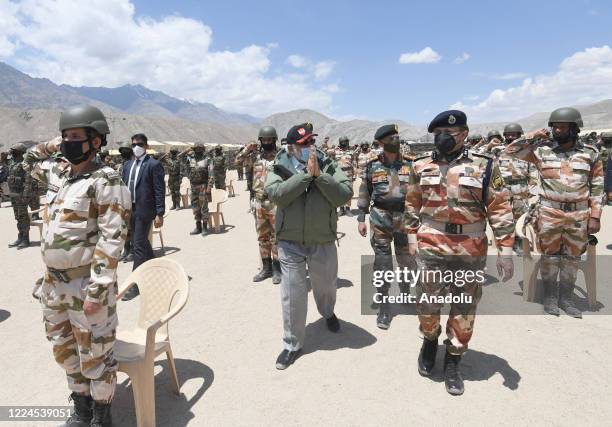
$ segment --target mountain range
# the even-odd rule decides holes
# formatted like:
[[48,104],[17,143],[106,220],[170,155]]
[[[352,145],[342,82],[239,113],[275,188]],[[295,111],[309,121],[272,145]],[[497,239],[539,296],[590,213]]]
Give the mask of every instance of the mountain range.
[[[363,120],[339,121],[312,110],[303,109],[275,114],[265,118],[261,118],[225,111],[212,104],[175,98],[162,92],[149,89],[141,85],[126,85],[116,88],[94,87],[75,87],[67,85],[58,85],[45,78],[34,78],[0,61],[0,145],[9,146],[16,141],[43,141],[58,136],[57,125],[60,111],[77,104],[92,104],[100,107],[107,117],[111,128],[110,147],[138,132],[145,132],[151,140],[192,142],[197,141],[219,143],[242,143],[256,139],[258,128],[262,125],[273,125],[280,137],[286,134],[289,128],[297,123],[312,122],[319,139],[328,135],[333,143],[342,135],[348,136],[353,144],[372,140],[377,128],[383,124],[398,123],[401,137],[408,140],[430,140],[425,127],[398,120],[375,121]],[[606,129],[612,127],[612,100],[605,100],[592,104],[580,106],[586,129]],[[518,120],[526,131],[546,126],[548,112],[540,112]],[[503,130],[504,123],[471,124],[471,131],[484,134],[493,129]]]

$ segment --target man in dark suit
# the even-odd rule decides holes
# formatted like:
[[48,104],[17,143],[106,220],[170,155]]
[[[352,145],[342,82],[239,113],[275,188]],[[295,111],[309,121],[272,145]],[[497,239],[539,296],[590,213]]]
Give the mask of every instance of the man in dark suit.
[[[135,134],[131,140],[134,157],[123,165],[122,177],[130,192],[132,200],[132,213],[131,222],[132,234],[133,270],[148,260],[155,257],[148,237],[153,222],[156,227],[162,227],[165,208],[165,191],[164,170],[162,164],[150,156],[146,154],[148,147],[148,138],[143,134]],[[124,300],[129,300],[139,295],[138,286],[133,286],[124,297]]]

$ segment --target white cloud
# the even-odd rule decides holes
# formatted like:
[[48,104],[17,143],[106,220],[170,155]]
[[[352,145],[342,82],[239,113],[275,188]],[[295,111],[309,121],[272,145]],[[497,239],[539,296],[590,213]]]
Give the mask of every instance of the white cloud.
[[469,53],[465,52],[462,55],[454,59],[453,62],[455,64],[461,64],[465,62],[471,58],[471,56]]
[[291,55],[287,58],[287,62],[292,66],[296,68],[302,68],[306,67],[309,63],[309,61],[304,57],[299,55],[293,54],[295,55]]
[[201,21],[174,15],[155,19],[136,15],[134,5],[128,0],[90,0],[86,2],[76,2],[72,0],[26,0],[16,3],[0,0],[0,57],[9,58],[25,72],[35,76],[46,77],[57,83],[96,86],[118,86],[129,83],[142,84],[152,89],[161,90],[173,96],[212,103],[227,110],[262,115],[298,108],[311,108],[323,111],[332,109],[331,91],[324,90],[317,81],[316,67],[293,74],[271,75],[270,51],[277,46],[274,42],[264,46],[250,45],[235,51],[213,49],[213,30]]
[[607,98],[612,98],[612,49],[606,45],[601,47],[593,47],[575,53],[561,62],[557,71],[524,79],[520,85],[504,89],[495,89],[481,102],[474,104],[455,103],[452,108],[462,109],[470,115],[470,119],[478,121],[489,120],[505,120],[516,119],[535,112],[550,110],[563,106],[574,105],[592,102]]
[[399,58],[399,64],[411,64],[432,63],[436,63],[441,60],[441,56],[430,47],[426,47],[418,52],[414,52],[402,53]]
[[337,93],[341,91],[341,89],[338,84],[332,83],[334,84],[329,84],[323,87],[322,89],[330,93]]
[[513,80],[522,79],[528,76],[528,74],[523,72],[513,72],[509,73],[493,75],[492,78],[496,80]]
[[314,68],[314,74],[316,79],[321,80],[326,78],[330,75],[333,70],[335,65],[335,61],[321,61],[316,64]]

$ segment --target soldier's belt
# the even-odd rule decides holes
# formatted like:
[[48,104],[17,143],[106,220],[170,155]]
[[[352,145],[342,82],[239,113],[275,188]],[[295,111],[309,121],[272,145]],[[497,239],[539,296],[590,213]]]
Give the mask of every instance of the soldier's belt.
[[59,281],[66,283],[78,278],[89,277],[91,270],[91,264],[69,269],[63,270],[59,270],[47,267],[47,273]]
[[378,201],[374,201],[373,206],[379,209],[390,211],[399,212],[404,212],[405,206],[404,202],[396,202]]
[[486,227],[486,223],[483,222],[479,223],[465,224],[461,224],[447,223],[424,218],[421,222],[422,224],[440,231],[450,234],[481,234],[485,232]]
[[526,185],[528,184],[528,179],[506,179],[508,180],[504,180],[506,184],[511,185],[521,184]]
[[543,206],[561,210],[568,212],[569,211],[575,211],[579,210],[588,209],[589,204],[587,200],[576,202],[560,202],[542,198],[540,198],[539,203]]

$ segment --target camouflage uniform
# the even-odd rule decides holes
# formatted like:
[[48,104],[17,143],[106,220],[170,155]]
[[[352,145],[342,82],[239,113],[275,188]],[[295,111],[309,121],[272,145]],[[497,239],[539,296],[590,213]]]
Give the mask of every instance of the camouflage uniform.
[[168,187],[171,193],[172,203],[173,201],[173,206],[180,207],[180,202],[181,198],[180,194],[181,174],[181,160],[177,158],[168,157],[164,159],[165,169],[168,174]]
[[[42,143],[26,154],[25,162],[33,177],[47,185],[48,211],[44,221],[41,245],[42,257],[47,269],[41,286],[33,292],[41,301],[47,338],[52,343],[55,360],[66,372],[69,389],[74,392],[92,396],[95,402],[107,404],[112,401],[116,383],[117,363],[113,355],[117,318],[115,301],[117,292],[116,269],[120,253],[125,242],[131,207],[130,194],[119,174],[110,167],[99,166],[94,170],[78,176],[70,176],[70,165],[66,161],[51,158]],[[84,314],[83,305],[87,301],[101,304],[101,309],[92,315]]]
[[[590,217],[600,219],[604,195],[604,182],[602,164],[598,150],[594,147],[577,142],[569,149],[564,151],[560,149],[557,143],[551,142],[547,145],[535,143],[525,139],[519,139],[506,147],[506,153],[534,164],[540,175],[540,197],[537,207],[535,230],[538,235],[537,245],[539,252],[543,254],[540,270],[545,288],[549,288],[573,289],[577,274],[577,264],[580,257],[586,250],[588,241],[587,226]],[[556,284],[559,275],[559,285]]]
[[368,150],[364,152],[364,151],[360,149],[358,153],[356,161],[357,167],[357,174],[361,179],[362,177],[363,180],[366,169],[367,164],[370,159],[369,148]]
[[20,236],[28,236],[30,227],[30,222],[28,214],[28,205],[31,199],[32,186],[31,185],[31,179],[24,168],[20,158],[17,159],[13,158],[10,162],[7,183],[11,194],[10,199],[18,229]]
[[[486,220],[490,223],[498,246],[508,255],[512,252],[514,226],[508,191],[505,187],[497,163],[490,157],[472,153],[465,149],[449,162],[439,159],[436,152],[427,157],[420,157],[415,160],[406,199],[405,221],[409,240],[418,242],[418,255],[417,262],[420,270],[435,271],[459,268],[476,271],[484,268],[488,244],[485,232]],[[481,284],[474,281],[461,287],[425,280],[417,285],[417,310],[422,334],[430,341],[436,341],[441,332],[440,321],[440,311],[443,304],[419,301],[423,294],[431,295],[462,294],[473,297],[471,303],[452,304],[446,328],[448,354],[459,355],[465,352],[473,332],[477,304],[481,295]]]
[[[338,165],[352,183],[355,179],[355,149],[351,150],[350,148],[344,148],[340,147],[336,150],[335,157],[336,162],[337,161]],[[350,198],[345,206],[347,210],[350,210],[351,202]]]
[[253,191],[253,166],[257,158],[257,151],[250,151],[245,148],[241,149],[236,157],[236,162],[241,164],[244,168],[247,182],[247,188],[250,194],[250,198],[253,199],[255,195]]
[[[413,267],[413,263],[408,252],[408,243],[404,229],[404,212],[406,196],[411,167],[411,163],[399,154],[396,161],[390,163],[382,153],[381,155],[367,163],[360,187],[357,205],[360,212],[357,219],[360,223],[365,222],[365,217],[369,210],[370,216],[370,242],[374,252],[374,271],[387,271],[393,269],[391,244],[393,241],[397,262],[400,268]],[[388,304],[381,304],[378,322],[383,328],[388,327],[389,318],[381,322],[382,317],[388,316]],[[377,291],[384,296],[388,295],[390,283],[386,283]]]
[[226,165],[225,158],[223,154],[217,152],[212,160],[212,165],[214,180],[214,184],[215,188],[226,190]]
[[273,164],[277,150],[267,152],[263,151],[259,153],[253,167],[253,191],[255,195],[255,213],[256,229],[258,237],[260,254],[262,259],[272,258],[273,261],[278,260],[277,246],[275,234],[275,227],[276,205],[271,202],[264,188],[267,175],[268,167]]
[[195,221],[198,222],[203,221],[204,223],[208,222],[209,213],[207,189],[209,180],[209,173],[208,169],[209,163],[209,159],[205,156],[198,158],[192,156],[187,159],[187,172],[191,186],[191,205],[193,212]]

